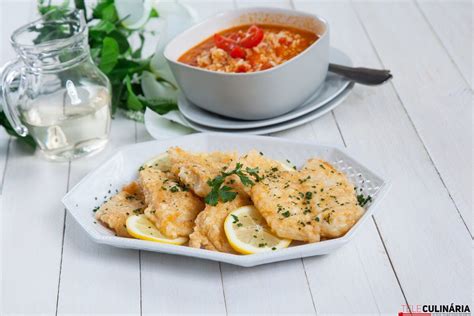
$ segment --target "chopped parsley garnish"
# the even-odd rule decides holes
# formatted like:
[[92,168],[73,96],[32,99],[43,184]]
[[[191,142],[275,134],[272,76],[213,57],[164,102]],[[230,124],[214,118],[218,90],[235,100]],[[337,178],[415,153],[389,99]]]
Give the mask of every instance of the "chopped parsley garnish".
[[281,213],[285,218],[286,216],[286,218],[290,216],[290,212],[288,211],[284,211],[286,212]]
[[137,215],[139,215],[141,213],[141,209],[139,208],[134,210],[133,209],[133,213]]
[[213,179],[206,182],[211,187],[211,191],[204,199],[205,203],[213,206],[217,205],[219,199],[223,202],[228,202],[234,200],[238,193],[230,190],[233,188],[223,185],[227,177],[234,175],[238,176],[240,180],[244,186],[251,186],[255,183],[250,179],[248,175],[255,177],[257,182],[260,179],[256,173],[256,168],[246,168],[247,174],[242,170],[243,165],[241,163],[237,163],[235,169],[228,172],[222,171],[220,175],[217,176]]
[[239,220],[238,216],[237,216],[233,214],[231,214],[232,218],[233,218],[233,222],[232,223],[234,224],[239,222]]
[[313,193],[309,191],[305,193],[305,197],[307,200],[311,200],[313,195]]
[[363,207],[372,200],[372,197],[369,195],[368,194],[366,198],[363,194],[359,194],[358,196],[357,194],[357,199],[360,206]]
[[255,181],[258,182],[263,179],[259,176],[258,171],[259,173],[259,167],[251,168],[247,167],[246,170],[247,173],[255,178]]
[[144,166],[140,166],[138,170],[139,171],[141,171],[145,169]]
[[170,191],[174,193],[180,191],[179,187],[175,185],[176,186],[171,187],[170,190]]
[[308,175],[307,177],[303,179],[299,179],[299,183],[301,184],[305,182],[311,178],[312,177]]

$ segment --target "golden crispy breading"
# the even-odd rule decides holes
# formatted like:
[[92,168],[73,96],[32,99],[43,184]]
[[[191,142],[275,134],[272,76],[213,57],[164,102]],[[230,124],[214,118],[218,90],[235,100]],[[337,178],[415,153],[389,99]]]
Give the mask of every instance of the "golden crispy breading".
[[235,153],[216,152],[208,153],[190,153],[178,147],[173,147],[167,151],[172,165],[171,172],[177,176],[179,180],[192,190],[197,196],[205,197],[210,191],[207,181],[220,174],[224,167],[228,166],[236,157]]
[[225,183],[238,193],[234,200],[227,202],[223,202],[219,201],[216,206],[206,205],[206,208],[196,218],[194,231],[190,236],[189,246],[196,248],[200,248],[229,253],[235,253],[227,240],[224,229],[224,222],[229,213],[240,207],[251,204],[249,196],[231,183]]
[[311,207],[308,200],[305,197],[306,188],[301,182],[301,174],[298,172],[286,172],[276,172],[266,177],[261,181],[253,186],[250,194],[255,206],[264,218],[274,233],[280,237],[285,238],[303,241],[316,242],[320,240],[320,234],[319,223],[314,220],[314,216],[311,212]]
[[363,210],[358,204],[353,186],[348,180],[345,175],[339,172],[328,163],[318,159],[311,159],[300,172],[277,172],[268,176],[252,188],[251,195],[253,202],[274,232],[279,236],[296,240],[312,242],[320,241],[320,237],[331,238],[342,236],[352,227],[362,214]]
[[128,234],[125,223],[127,218],[131,215],[143,213],[145,206],[144,197],[137,182],[133,182],[122,188],[122,191],[112,197],[99,208],[95,214],[96,219],[115,231],[118,236],[127,237],[132,237]]
[[[224,185],[232,188],[232,191],[239,192],[234,200],[226,203],[219,201],[216,206],[207,205],[204,211],[199,214],[196,220],[196,226],[193,233],[190,237],[190,247],[203,248],[210,250],[215,250],[223,252],[234,253],[226,238],[223,226],[225,220],[229,213],[238,208],[246,205],[250,205],[251,201],[248,195],[252,186],[244,186],[237,175],[233,175],[226,178]],[[224,170],[229,173],[237,167],[237,163],[241,164],[241,170],[254,182],[259,178],[264,177],[267,173],[271,173],[282,169],[281,164],[277,161],[268,159],[258,152],[253,150],[233,161],[227,166],[221,167],[217,169],[213,172],[214,177],[220,174]],[[248,173],[247,168],[251,168],[251,174]]]
[[364,210],[358,203],[356,194],[353,185],[344,174],[335,169],[333,166],[321,159],[309,159],[301,171],[302,174],[310,177],[306,183],[309,188],[313,191],[316,198],[311,200],[312,208],[317,215],[321,230],[321,237],[328,238],[333,238],[342,236],[352,227],[363,214]]
[[145,211],[145,215],[153,222],[160,232],[170,238],[186,237],[193,231],[194,221],[198,213],[204,208],[204,204],[197,196],[181,187],[174,177],[155,168],[146,168],[140,171],[139,180],[148,206]]
[[[254,182],[258,182],[259,179],[278,171],[283,171],[284,167],[281,162],[267,158],[261,153],[255,150],[252,150],[247,153],[241,156],[226,169],[226,171],[230,171],[235,169],[237,164],[242,164],[241,170]],[[248,194],[250,194],[251,186],[244,186],[236,175],[230,176],[238,184],[240,189],[244,191]]]

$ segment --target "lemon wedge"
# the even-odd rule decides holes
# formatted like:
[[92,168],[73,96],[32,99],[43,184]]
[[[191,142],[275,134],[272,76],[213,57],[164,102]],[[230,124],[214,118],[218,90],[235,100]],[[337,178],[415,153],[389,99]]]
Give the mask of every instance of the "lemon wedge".
[[164,172],[170,171],[171,167],[171,163],[169,159],[168,153],[164,152],[155,157],[154,157],[146,162],[141,166],[144,168],[156,168]]
[[245,206],[235,210],[228,215],[224,223],[224,227],[225,233],[230,244],[234,250],[242,254],[252,254],[273,251],[279,249],[286,248],[290,245],[291,240],[279,238],[273,234],[263,218],[254,206]]
[[133,215],[128,217],[126,223],[126,227],[129,234],[134,237],[138,239],[151,241],[169,244],[177,245],[181,245],[187,242],[188,238],[183,237],[179,237],[175,239],[171,239],[160,233],[160,231],[156,228],[152,222],[148,220],[144,214],[139,215]]

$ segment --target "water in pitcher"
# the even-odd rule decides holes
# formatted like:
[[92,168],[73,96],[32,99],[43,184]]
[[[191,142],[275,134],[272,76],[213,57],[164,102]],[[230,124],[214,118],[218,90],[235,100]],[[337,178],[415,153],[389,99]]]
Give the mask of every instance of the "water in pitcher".
[[94,152],[106,145],[110,126],[110,116],[111,102],[109,93],[106,88],[98,86],[83,86],[72,90],[68,87],[53,94],[45,95],[36,99],[26,108],[21,110],[21,119],[43,152],[49,159],[63,161],[68,160]]

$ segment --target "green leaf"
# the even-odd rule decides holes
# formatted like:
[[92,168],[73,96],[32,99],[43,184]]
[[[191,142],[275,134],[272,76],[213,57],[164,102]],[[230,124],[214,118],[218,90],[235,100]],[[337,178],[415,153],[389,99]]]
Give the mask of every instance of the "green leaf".
[[144,62],[138,62],[122,58],[120,58],[114,68],[108,75],[111,82],[122,82],[127,75],[131,77],[136,73],[138,74],[143,72],[144,70],[148,69],[148,63]]
[[159,17],[159,15],[156,9],[154,8],[152,8],[150,12],[150,14],[149,18]]
[[90,27],[89,32],[91,33],[92,31],[92,36],[90,33],[89,35],[93,37],[95,37],[95,34],[99,34],[97,33],[93,33],[98,31],[100,32],[104,32],[107,34],[111,32],[116,29],[116,28],[115,24],[108,21],[102,20],[96,25]]
[[101,52],[101,58],[99,68],[107,74],[114,68],[117,63],[119,55],[119,46],[116,40],[110,37],[106,37],[103,41],[103,46]]
[[247,173],[255,178],[255,179],[258,183],[262,178],[259,175],[259,167],[252,168],[248,167],[247,166],[246,171]]
[[145,105],[145,106],[149,108],[155,112],[161,115],[165,114],[173,110],[178,110],[178,107],[176,101],[167,99],[140,99]]
[[214,206],[216,206],[218,202],[219,197],[218,196],[218,192],[214,190],[213,190],[204,198],[204,202],[209,205]]
[[127,51],[130,47],[130,45],[127,38],[124,34],[117,30],[113,30],[107,35],[110,37],[114,38],[117,42],[119,46],[119,50],[120,54],[123,54],[127,52]]
[[137,95],[133,91],[131,82],[130,77],[127,76],[125,79],[128,94],[127,98],[127,102],[128,108],[132,110],[139,111],[143,109],[144,107]]
[[227,186],[223,186],[219,191],[219,198],[224,202],[226,202],[234,200],[237,195],[237,192],[232,191],[231,192],[232,188]]
[[100,0],[93,10],[93,18],[100,19],[102,19],[104,9],[112,4],[113,4],[114,0]]
[[103,8],[101,12],[101,19],[114,23],[118,20],[118,16],[115,7],[116,6],[112,3]]

